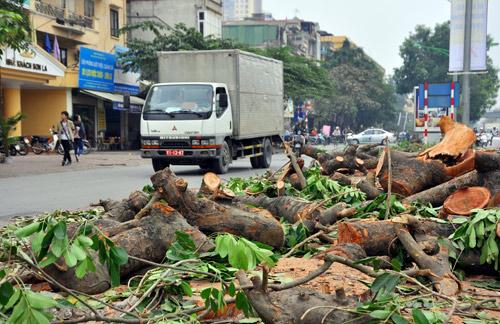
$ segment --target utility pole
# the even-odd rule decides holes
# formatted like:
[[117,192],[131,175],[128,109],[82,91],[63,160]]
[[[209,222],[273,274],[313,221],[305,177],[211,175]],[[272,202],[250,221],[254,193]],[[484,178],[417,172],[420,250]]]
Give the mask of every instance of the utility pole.
[[462,95],[462,105],[463,109],[462,118],[462,122],[466,125],[470,125],[470,74],[471,52],[471,38],[472,18],[473,0],[466,0],[465,22],[464,31],[464,55],[463,78],[463,82],[462,86],[463,90]]

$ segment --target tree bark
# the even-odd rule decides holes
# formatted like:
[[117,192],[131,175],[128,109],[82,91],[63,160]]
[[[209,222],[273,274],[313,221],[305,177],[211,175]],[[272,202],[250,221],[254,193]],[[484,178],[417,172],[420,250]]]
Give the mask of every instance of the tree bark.
[[151,177],[151,181],[156,189],[168,203],[179,211],[190,224],[210,233],[219,232],[224,232],[242,236],[251,240],[258,241],[274,247],[282,247],[284,240],[284,233],[281,224],[271,216],[260,213],[249,212],[235,207],[222,205],[205,198],[198,198],[195,193],[187,190],[187,183],[183,179],[179,178],[168,168],[158,172]]
[[487,172],[500,170],[500,154],[496,152],[490,152],[476,151],[475,154],[475,168],[480,172]]
[[99,203],[105,210],[104,218],[110,218],[122,222],[132,220],[135,216],[141,209],[145,207],[149,200],[148,196],[144,192],[140,191],[133,191],[129,197],[120,201],[108,200],[101,200]]
[[352,297],[347,297],[342,289],[337,290],[335,295],[319,293],[310,289],[297,287],[279,291],[270,292],[266,291],[259,277],[253,277],[251,283],[246,276],[244,272],[238,271],[236,276],[241,286],[247,287],[253,284],[253,288],[245,288],[244,291],[252,306],[264,323],[269,324],[282,324],[299,323],[306,324],[329,323],[333,324],[342,323],[365,323],[368,319],[366,316],[343,310],[342,308],[356,307],[356,298]]
[[[392,192],[406,197],[435,186],[451,179],[446,173],[445,166],[442,162],[433,160],[423,161],[414,158],[410,158],[405,154],[395,151],[391,151],[392,171]],[[383,188],[387,191],[388,185],[388,179],[387,154],[382,154],[378,169],[379,169],[378,176],[379,181]]]

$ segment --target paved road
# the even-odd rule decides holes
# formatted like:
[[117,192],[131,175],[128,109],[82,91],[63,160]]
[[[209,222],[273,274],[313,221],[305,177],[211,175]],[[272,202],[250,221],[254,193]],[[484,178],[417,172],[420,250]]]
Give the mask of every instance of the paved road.
[[[123,166],[115,166],[55,173],[32,174],[24,176],[8,177],[0,177],[0,226],[13,217],[37,214],[58,209],[78,209],[87,207],[91,203],[105,198],[120,199],[126,197],[134,190],[139,189],[150,182],[149,178],[153,173],[151,165],[143,163],[139,165]],[[234,161],[228,174],[221,176],[225,179],[232,177],[246,177],[264,172],[264,170],[253,170],[248,159]],[[202,171],[196,166],[173,166],[174,172],[188,181],[191,187],[200,187]],[[287,160],[286,156],[282,154],[273,155],[272,169],[276,169],[282,166]],[[59,162],[59,157],[54,157],[55,163]]]

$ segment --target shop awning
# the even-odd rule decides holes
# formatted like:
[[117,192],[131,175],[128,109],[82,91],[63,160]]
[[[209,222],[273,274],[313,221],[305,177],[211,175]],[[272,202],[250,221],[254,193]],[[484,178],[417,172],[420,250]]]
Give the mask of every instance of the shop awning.
[[[97,91],[91,90],[79,90],[83,93],[103,100],[109,101],[113,103],[113,109],[127,111],[123,107],[123,102],[124,98],[123,95]],[[144,104],[144,100],[138,97],[134,96],[130,96],[130,112],[135,113],[140,113]]]
[[[98,98],[101,99],[113,102],[119,102],[123,103],[123,95],[104,92],[95,91],[91,90],[81,90],[81,92]],[[144,100],[138,97],[132,96],[130,96],[130,103],[136,105],[141,105],[141,107],[144,103]]]

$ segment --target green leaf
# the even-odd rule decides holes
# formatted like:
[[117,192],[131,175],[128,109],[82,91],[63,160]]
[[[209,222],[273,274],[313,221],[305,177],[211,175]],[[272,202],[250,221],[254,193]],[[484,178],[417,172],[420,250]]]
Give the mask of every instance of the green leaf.
[[14,233],[17,237],[22,238],[30,236],[34,233],[38,231],[40,228],[40,224],[39,222],[35,222],[33,223],[28,225],[24,227],[17,229]]
[[115,263],[118,265],[123,265],[127,263],[128,261],[128,255],[126,250],[120,247],[113,246],[110,250],[110,257],[113,261]]
[[26,312],[27,304],[26,306],[26,301],[22,296],[14,307],[11,315],[7,321],[7,324],[16,324],[21,322],[23,321],[18,321],[21,316],[25,313],[28,313]]
[[409,322],[404,318],[400,315],[398,314],[394,314],[391,316],[391,320],[395,323],[393,324],[409,324]]
[[44,259],[39,262],[40,267],[44,268],[45,267],[55,262],[58,258],[53,253],[49,253]]
[[31,307],[39,309],[44,309],[54,307],[58,305],[57,301],[56,301],[49,297],[45,296],[42,294],[29,291],[28,292],[27,290],[26,295],[27,300]]
[[239,291],[236,295],[235,302],[237,309],[242,310],[247,317],[251,315],[251,307],[249,302],[245,294],[241,291]]
[[93,240],[88,237],[84,235],[81,235],[77,237],[77,238],[81,245],[85,247],[91,247],[93,244]]
[[76,277],[79,279],[81,279],[85,276],[87,268],[87,260],[83,260],[85,261],[81,261],[77,266],[75,270]]
[[87,253],[76,243],[78,242],[74,242],[70,249],[71,254],[73,254],[76,258],[78,261],[82,261],[86,259],[87,257]]
[[31,244],[33,252],[37,255],[39,254],[42,248],[42,243],[44,238],[46,234],[42,232],[38,232],[34,237],[32,240]]
[[234,248],[229,252],[229,256],[228,260],[231,266],[241,269],[248,270],[248,260],[247,256],[245,252],[245,245],[240,241],[238,241],[238,242]]
[[62,221],[61,221],[55,226],[54,231],[54,235],[57,239],[62,240],[66,237],[67,233],[66,228],[66,223]]
[[36,309],[31,309],[31,313],[37,324],[50,324],[50,322],[48,318],[41,312]]
[[112,286],[115,287],[119,285],[120,283],[120,276],[119,265],[113,262],[110,262],[108,267],[110,275],[111,283]]
[[21,296],[21,290],[19,289],[15,289],[13,294],[11,296],[7,303],[5,304],[4,309],[8,310],[9,309],[13,307],[18,301]]
[[369,314],[370,316],[371,317],[377,319],[385,320],[392,312],[388,310],[375,310]]
[[14,289],[11,283],[9,282],[4,282],[4,283],[0,285],[0,303],[1,305],[5,305],[7,304],[14,293]]
[[412,316],[415,324],[431,324],[428,320],[427,318],[421,310],[417,308],[414,308],[412,311]]
[[469,247],[471,248],[475,248],[476,246],[476,232],[474,226],[470,226],[471,230],[470,229],[469,240]]
[[73,267],[77,264],[77,260],[76,256],[71,253],[70,251],[66,250],[64,253],[64,258],[66,263],[68,267],[72,268]]
[[62,240],[55,238],[52,241],[51,247],[51,251],[56,257],[60,257],[65,249],[64,243]]

